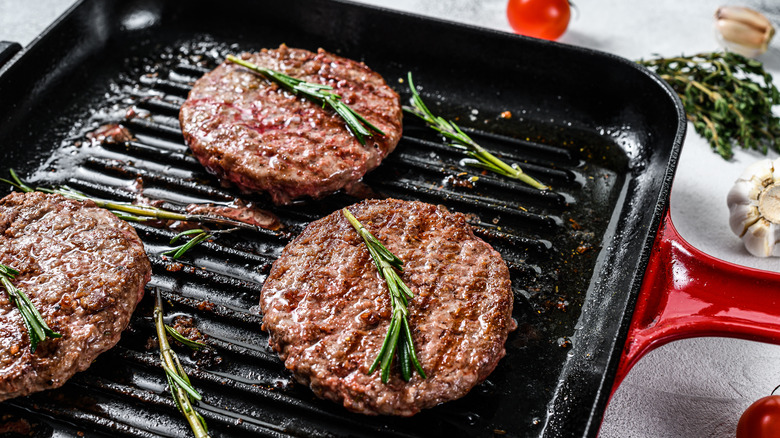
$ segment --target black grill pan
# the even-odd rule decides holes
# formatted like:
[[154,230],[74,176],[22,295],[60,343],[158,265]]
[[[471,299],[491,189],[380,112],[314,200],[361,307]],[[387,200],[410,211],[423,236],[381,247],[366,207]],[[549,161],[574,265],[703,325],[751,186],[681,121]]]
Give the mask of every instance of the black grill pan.
[[[286,226],[283,230],[224,236],[195,250],[178,263],[160,255],[175,231],[137,224],[155,269],[149,288],[164,294],[167,316],[188,316],[208,340],[210,354],[186,358],[184,366],[205,398],[199,406],[215,437],[240,436],[306,437],[311,436],[595,436],[608,399],[647,259],[668,195],[685,128],[684,115],[673,93],[660,79],[628,61],[606,54],[344,2],[330,1],[256,2],[241,0],[175,2],[82,0],[0,70],[0,140],[6,164],[37,185],[66,184],[95,196],[130,201],[141,184],[145,195],[180,211],[188,202],[228,203],[237,196],[274,212]],[[467,396],[409,418],[369,417],[348,413],[339,406],[316,399],[307,388],[295,384],[267,343],[256,306],[265,276],[284,245],[309,222],[360,199],[344,193],[285,207],[273,207],[265,196],[247,196],[222,186],[189,155],[177,124],[178,109],[193,81],[229,54],[285,44],[315,51],[319,47],[366,63],[384,77],[407,101],[406,73],[411,71],[426,101],[439,114],[457,121],[487,148],[524,166],[526,171],[556,189],[541,193],[511,181],[459,167],[460,155],[407,115],[402,142],[384,164],[363,179],[373,194],[438,203],[467,214],[476,232],[494,246],[510,265],[518,329],[507,339],[507,354],[493,374]],[[0,426],[39,436],[189,436],[189,431],[165,389],[164,376],[149,340],[154,334],[151,318],[152,294],[146,294],[121,342],[61,388],[3,402]],[[122,123],[133,135],[131,142],[92,144],[85,134],[108,123]]]

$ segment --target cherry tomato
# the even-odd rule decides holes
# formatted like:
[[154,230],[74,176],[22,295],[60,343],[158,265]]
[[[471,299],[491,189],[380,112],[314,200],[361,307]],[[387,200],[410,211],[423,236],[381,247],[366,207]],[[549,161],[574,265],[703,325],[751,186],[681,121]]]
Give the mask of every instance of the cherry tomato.
[[510,25],[515,32],[522,35],[551,40],[557,39],[564,33],[569,23],[571,12],[568,0],[509,0],[507,7],[507,17]]
[[760,399],[755,402],[747,408],[740,418],[737,427],[736,438],[780,438],[780,395],[771,395]]

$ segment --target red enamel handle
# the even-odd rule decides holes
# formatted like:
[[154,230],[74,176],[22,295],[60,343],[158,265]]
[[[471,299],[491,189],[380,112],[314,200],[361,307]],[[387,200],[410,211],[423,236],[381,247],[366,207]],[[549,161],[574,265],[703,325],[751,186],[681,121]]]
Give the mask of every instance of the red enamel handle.
[[627,339],[613,386],[613,393],[634,364],[645,354],[654,348],[677,339],[705,336],[724,336],[780,344],[780,274],[741,266],[718,259],[699,251],[684,240],[674,228],[668,210],[660,225],[634,311]]

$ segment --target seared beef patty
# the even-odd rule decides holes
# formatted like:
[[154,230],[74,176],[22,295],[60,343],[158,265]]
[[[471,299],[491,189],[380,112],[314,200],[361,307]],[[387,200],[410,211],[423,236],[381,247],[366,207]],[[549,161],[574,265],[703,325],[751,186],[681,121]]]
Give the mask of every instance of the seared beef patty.
[[416,296],[409,302],[409,322],[416,351],[428,379],[423,379],[415,372],[408,383],[401,379],[396,357],[388,384],[382,384],[379,369],[369,376],[368,369],[378,353],[387,331],[391,314],[387,286],[377,270],[363,241],[339,210],[312,223],[286,248],[274,264],[262,290],[261,304],[264,328],[270,332],[270,343],[299,381],[309,385],[318,396],[342,403],[349,410],[366,414],[412,415],[423,409],[463,396],[490,373],[505,354],[504,342],[516,323],[511,317],[513,298],[508,268],[498,253],[489,245],[474,235],[462,214],[454,214],[434,205],[390,199],[365,201],[348,208],[389,250],[405,261],[402,278]]
[[97,356],[117,343],[144,291],[144,287],[151,275],[151,267],[141,242],[132,227],[90,201],[82,202],[67,199],[61,196],[34,192],[30,193],[13,193],[0,200],[0,262],[20,271],[13,283],[28,296],[51,329],[61,334],[62,338],[45,340],[39,343],[35,352],[30,353],[30,341],[19,311],[8,299],[4,289],[0,287],[0,401],[60,386],[75,373],[86,369]]
[[244,53],[241,57],[257,65],[275,70],[305,81],[330,85],[343,101],[386,134],[367,137],[365,145],[361,145],[334,111],[305,98],[295,96],[250,70],[229,62],[224,63],[198,80],[181,108],[179,117],[185,140],[199,161],[213,173],[232,182],[244,191],[261,191],[269,193],[276,204],[286,204],[295,198],[306,196],[317,198],[342,188],[362,178],[364,174],[378,166],[383,158],[393,150],[401,137],[402,113],[398,95],[385,82],[381,76],[360,63],[320,50],[316,53],[281,46],[277,49],[252,54]]

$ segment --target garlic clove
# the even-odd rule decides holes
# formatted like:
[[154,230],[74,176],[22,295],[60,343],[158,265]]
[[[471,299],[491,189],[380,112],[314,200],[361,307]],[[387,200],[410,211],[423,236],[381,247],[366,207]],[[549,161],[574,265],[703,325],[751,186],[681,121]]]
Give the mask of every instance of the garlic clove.
[[773,178],[774,172],[774,162],[768,159],[764,159],[754,163],[747,167],[740,176],[738,180],[756,180],[761,181]]
[[726,41],[739,44],[743,46],[754,48],[763,48],[764,52],[766,49],[766,33],[761,30],[757,30],[752,24],[728,19],[720,19],[717,22],[717,29],[720,31],[721,35]]
[[731,206],[737,204],[749,204],[751,200],[756,202],[760,193],[760,189],[752,182],[748,180],[737,180],[727,196],[727,205]]
[[780,257],[780,244],[777,243],[780,242],[780,225],[775,224],[773,228],[774,232],[774,237],[770,239],[775,242],[771,255],[775,257]]
[[759,161],[748,166],[732,187],[727,196],[727,203],[729,210],[729,225],[732,231],[743,240],[745,247],[752,255],[760,257],[780,256],[780,199],[780,158],[774,161],[767,159]]
[[767,257],[773,254],[775,245],[775,224],[761,219],[750,227],[747,232],[743,235],[742,239],[746,249],[753,255],[759,257]]
[[729,224],[733,233],[741,237],[743,237],[747,230],[760,219],[760,214],[757,206],[742,204],[734,204],[730,209],[730,219]]
[[738,6],[722,6],[715,12],[715,21],[716,35],[720,44],[726,49],[740,54],[747,57],[756,57],[766,51],[775,31],[771,22],[762,14],[750,8]]

